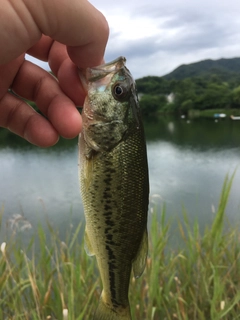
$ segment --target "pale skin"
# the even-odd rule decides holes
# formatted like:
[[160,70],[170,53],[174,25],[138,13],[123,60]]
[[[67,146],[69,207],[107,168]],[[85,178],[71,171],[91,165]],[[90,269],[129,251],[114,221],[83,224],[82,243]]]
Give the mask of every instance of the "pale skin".
[[[1,1],[0,20],[0,127],[5,127],[32,143],[41,147],[47,147],[53,145],[58,141],[59,135],[68,138],[74,138],[81,130],[81,117],[75,106],[82,106],[85,95],[78,76],[78,67],[83,68],[95,66],[102,63],[109,32],[108,25],[103,15],[86,0],[5,0]],[[50,67],[58,81],[46,71],[24,59],[26,53],[44,61],[48,61]],[[36,112],[21,99],[8,92],[10,88],[19,96],[34,101],[45,117]]]

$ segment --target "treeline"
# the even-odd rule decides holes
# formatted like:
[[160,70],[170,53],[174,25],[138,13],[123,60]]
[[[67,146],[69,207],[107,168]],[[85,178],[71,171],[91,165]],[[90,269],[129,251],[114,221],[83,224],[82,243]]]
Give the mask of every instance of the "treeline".
[[217,74],[208,74],[210,75],[190,77],[181,80],[171,79],[165,77],[149,76],[136,80],[142,112],[146,116],[155,115],[159,113],[178,113],[185,114],[192,109],[200,110],[213,109],[239,109],[240,114],[240,74],[229,77],[225,74],[223,78]]

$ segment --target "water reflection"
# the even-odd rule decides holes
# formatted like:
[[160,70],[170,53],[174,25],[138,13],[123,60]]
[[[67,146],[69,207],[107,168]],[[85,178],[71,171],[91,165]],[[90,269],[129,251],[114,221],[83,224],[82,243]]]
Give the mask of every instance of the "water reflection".
[[[240,122],[223,120],[217,123],[209,120],[197,120],[189,122],[185,119],[163,117],[157,122],[150,122],[145,124],[149,163],[150,177],[151,203],[155,202],[160,209],[165,203],[168,217],[181,219],[183,206],[192,220],[198,219],[203,227],[212,220],[214,212],[218,206],[218,202],[224,179],[227,173],[232,173],[240,162]],[[24,236],[33,234],[38,223],[46,225],[48,220],[62,235],[73,225],[78,225],[79,221],[84,221],[79,189],[77,158],[77,139],[69,141],[62,139],[56,146],[46,149],[42,149],[32,146],[18,138],[14,138],[13,146],[10,139],[1,143],[0,152],[0,206],[4,204],[4,214],[0,241],[4,241],[7,230],[18,225],[10,223],[18,216],[20,231]],[[235,177],[227,211],[230,221],[239,221],[240,201],[238,187],[240,183],[240,173],[238,169]]]
[[229,119],[224,119],[217,122],[211,119],[202,119],[190,120],[178,118],[167,117],[163,117],[156,121],[145,123],[145,129],[148,142],[149,141],[157,141],[155,140],[167,141],[179,147],[187,147],[193,149],[205,150],[214,149],[223,149],[236,148],[240,147],[240,121],[233,121]]

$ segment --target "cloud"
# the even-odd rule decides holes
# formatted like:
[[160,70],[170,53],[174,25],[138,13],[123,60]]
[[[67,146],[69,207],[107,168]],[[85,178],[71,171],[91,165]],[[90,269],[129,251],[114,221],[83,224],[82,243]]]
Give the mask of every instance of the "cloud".
[[240,7],[240,2],[234,0],[224,1],[210,0],[194,1],[172,0],[171,2],[164,0],[160,2],[153,0],[133,2],[123,0],[120,2],[105,1],[101,2],[96,0],[92,2],[101,10],[102,6],[112,31],[106,53],[106,60],[110,60],[115,58],[120,55],[125,55],[129,62],[137,77],[143,76],[148,74],[161,75],[170,71],[183,63],[189,63],[209,58],[215,59],[225,57],[231,57],[240,56],[240,21],[239,17]]
[[113,39],[109,44],[107,49],[108,55],[108,57],[112,59],[118,55],[124,55],[130,58],[136,57],[136,58],[149,56],[153,55],[157,51],[159,46],[155,37],[151,37],[147,38],[134,40],[127,40],[123,43],[118,43],[115,45]]
[[199,1],[187,0],[163,0],[159,1],[153,0],[141,0],[135,1],[123,0],[119,1],[105,0],[90,0],[90,2],[103,12],[107,19],[111,30],[109,41],[107,47],[105,60],[110,61],[121,55],[126,56],[128,67],[136,78],[146,75],[162,75],[171,71],[175,68],[184,63],[186,64],[210,58],[214,59],[240,56],[240,21],[239,17],[240,7],[240,1],[232,0],[203,0]]

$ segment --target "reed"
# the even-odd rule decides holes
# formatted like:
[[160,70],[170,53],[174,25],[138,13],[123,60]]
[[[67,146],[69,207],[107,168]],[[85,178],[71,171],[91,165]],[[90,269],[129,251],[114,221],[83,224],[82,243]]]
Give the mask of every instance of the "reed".
[[[226,177],[220,198],[218,210],[211,224],[202,233],[197,222],[193,225],[189,222],[187,213],[183,212],[183,219],[178,224],[178,230],[183,244],[179,247],[169,248],[168,244],[171,233],[171,222],[167,222],[164,206],[160,214],[157,207],[151,214],[151,222],[149,230],[149,255],[146,268],[141,278],[137,279],[131,279],[129,296],[133,319],[159,320],[168,319],[188,320],[222,319],[231,320],[240,318],[240,235],[238,226],[229,226],[226,231],[225,212],[233,177]],[[18,320],[23,319],[56,319],[71,320],[92,319],[101,291],[101,284],[96,267],[95,259],[89,257],[85,254],[83,242],[79,240],[81,223],[74,233],[67,236],[64,243],[49,224],[50,242],[40,226],[38,230],[38,244],[34,241],[30,242],[28,248],[21,250],[13,242],[0,244],[0,319]]]

